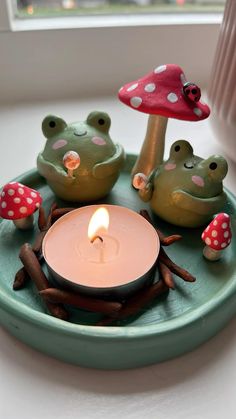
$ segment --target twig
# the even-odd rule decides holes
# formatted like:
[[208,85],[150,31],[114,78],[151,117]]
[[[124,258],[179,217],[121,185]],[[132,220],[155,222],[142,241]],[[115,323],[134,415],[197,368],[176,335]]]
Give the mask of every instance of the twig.
[[53,223],[62,216],[76,209],[71,207],[67,208],[57,208],[53,210],[52,215],[52,219]]
[[171,273],[172,272],[181,278],[185,281],[189,282],[193,282],[197,279],[187,271],[179,266],[173,262],[165,252],[163,248],[161,248],[160,251],[159,256],[159,260],[170,269]]
[[149,223],[153,225],[159,237],[160,241],[163,246],[168,246],[172,244],[177,241],[181,240],[183,236],[179,235],[174,235],[168,236],[166,237],[159,229],[154,226],[151,218],[148,212],[149,211],[142,209],[144,210],[140,210],[140,215],[144,217]]
[[117,316],[117,314],[121,308],[122,304],[118,302],[108,301],[93,298],[80,295],[80,294],[55,288],[49,288],[39,292],[40,294],[45,300],[53,303],[57,303],[68,304],[78,308],[100,313],[111,316]]
[[21,289],[24,288],[24,287],[26,283],[30,279],[28,274],[24,267],[23,267],[16,273],[13,285],[13,289],[16,291]]
[[161,278],[163,278],[163,280],[168,287],[174,290],[175,286],[173,279],[173,276],[170,270],[166,265],[161,262],[158,262],[158,269],[160,273]]
[[45,229],[47,221],[44,208],[41,205],[39,209],[38,220],[38,227],[40,231],[43,231]]
[[[39,291],[49,288],[49,283],[42,269],[36,256],[31,247],[27,242],[21,247],[19,257],[23,264],[26,271],[30,277],[34,282],[36,286]],[[46,302],[46,305],[50,313],[54,316],[61,319],[66,320],[68,319],[68,314],[62,306],[57,304],[53,304],[49,302]]]
[[97,323],[98,326],[103,326],[111,324],[115,320],[120,320],[125,319],[140,312],[142,308],[149,304],[157,297],[168,291],[168,286],[162,281],[164,280],[159,280],[158,282],[145,289],[140,291],[134,296],[127,300],[119,312],[116,318],[106,317]]

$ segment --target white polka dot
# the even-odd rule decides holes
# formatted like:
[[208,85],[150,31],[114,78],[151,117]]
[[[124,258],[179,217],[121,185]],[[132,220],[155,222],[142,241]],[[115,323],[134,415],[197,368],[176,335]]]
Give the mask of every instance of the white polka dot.
[[207,232],[209,230],[210,226],[208,226],[205,231]]
[[8,211],[8,216],[12,217],[14,214],[14,212],[12,211]]
[[19,211],[23,214],[27,213],[27,207],[23,206],[21,207],[20,207]]
[[15,194],[15,191],[13,189],[9,189],[8,192],[9,195],[11,196]]
[[216,220],[215,221],[214,219],[213,224],[215,227],[218,223],[218,221]]
[[211,237],[217,237],[218,233],[216,230],[213,230],[211,235],[213,236]]
[[167,98],[169,102],[174,103],[178,101],[178,96],[174,93],[172,92],[168,94]]
[[224,231],[224,236],[225,238],[229,237],[229,232],[227,230],[225,233]]
[[200,110],[202,109],[196,108],[195,107],[193,111],[196,116],[201,117],[202,115],[202,111]]
[[12,181],[14,182],[11,182],[8,184],[12,185],[16,183],[17,182]]
[[150,84],[145,85],[144,90],[147,92],[151,93],[155,91],[156,87],[157,86],[153,83],[148,83]]
[[224,242],[221,244],[221,248],[225,248],[227,245],[228,244]]
[[214,240],[213,242],[215,246],[216,244],[216,247],[219,243],[218,240]]
[[36,196],[38,195],[34,192],[31,192],[31,196],[34,198],[38,197]]
[[28,198],[26,199],[29,204],[30,204],[34,201],[30,198]]
[[187,82],[185,75],[182,73],[180,75],[180,79],[183,85]]
[[7,204],[4,200],[1,204],[2,209],[3,208],[6,208]]
[[211,244],[211,239],[207,237],[205,241],[206,244],[209,245]]
[[130,101],[131,105],[135,108],[138,108],[141,104],[142,103],[142,99],[139,97],[132,97]]
[[14,203],[20,203],[21,201],[22,200],[18,197],[14,198],[13,202],[14,200]]
[[222,222],[222,228],[225,229],[228,227],[228,223],[224,222],[223,224]]
[[22,195],[24,194],[24,190],[22,188],[18,188],[18,193]]
[[167,67],[166,65],[160,65],[162,66],[158,66],[158,67],[154,69],[154,73],[156,74],[166,71]]
[[36,208],[39,208],[40,207],[40,203],[36,203],[35,207],[36,205]]
[[127,88],[128,93],[129,92],[134,90],[138,87],[138,83],[136,83]]
[[3,191],[2,190],[1,196],[4,197],[5,196],[5,192]]

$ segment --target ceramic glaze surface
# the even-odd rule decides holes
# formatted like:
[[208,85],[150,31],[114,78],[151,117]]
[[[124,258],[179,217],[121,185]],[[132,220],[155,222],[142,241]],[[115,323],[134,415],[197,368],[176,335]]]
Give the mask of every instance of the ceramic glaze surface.
[[[236,269],[235,265],[236,243],[236,198],[227,192],[227,201],[223,211],[230,213],[233,236],[232,244],[226,249],[223,258],[213,263],[205,260],[202,255],[203,244],[201,238],[202,229],[185,229],[172,226],[157,217],[153,221],[167,235],[175,233],[183,235],[183,240],[165,249],[171,258],[198,278],[194,284],[186,283],[175,277],[176,289],[147,307],[139,315],[110,327],[97,327],[93,325],[101,318],[97,314],[70,309],[71,323],[54,318],[46,313],[46,309],[38,295],[34,286],[30,281],[25,289],[16,292],[12,290],[14,275],[21,265],[18,258],[19,248],[24,242],[32,243],[37,231],[20,232],[7,220],[0,220],[0,322],[9,332],[30,346],[64,361],[88,367],[110,369],[134,368],[166,360],[192,350],[218,332],[236,312]],[[137,192],[130,185],[130,171],[137,156],[128,156],[126,166],[114,188],[105,201],[100,201],[105,203],[125,206],[137,211],[148,206],[139,199]],[[45,207],[49,208],[55,198],[46,184],[35,170],[16,179],[36,189],[42,194]],[[58,200],[58,205],[63,206],[64,202]]]
[[223,190],[223,186],[222,181],[226,175],[228,168],[226,160],[220,156],[214,155],[205,160],[193,154],[193,150],[190,144],[184,140],[178,140],[172,146],[170,152],[169,159],[151,174],[146,187],[139,192],[140,197],[145,201],[150,201],[151,208],[156,214],[168,222],[185,227],[197,227],[205,224],[218,212],[223,208],[226,202],[226,196]]
[[[44,150],[38,155],[37,164],[39,173],[46,178],[49,185],[57,196],[67,201],[82,202],[87,202],[94,201],[107,195],[117,180],[125,158],[123,148],[118,144],[114,144],[109,135],[109,130],[111,122],[110,118],[107,113],[94,111],[90,113],[85,121],[68,124],[61,118],[51,115],[47,116],[42,123],[42,129],[47,141]],[[78,156],[75,162],[75,170],[68,174],[65,156],[69,154]]]

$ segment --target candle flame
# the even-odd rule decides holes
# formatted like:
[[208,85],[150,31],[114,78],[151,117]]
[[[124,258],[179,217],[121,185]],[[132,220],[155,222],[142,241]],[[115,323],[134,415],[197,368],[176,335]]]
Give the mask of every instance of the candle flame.
[[107,232],[109,225],[109,213],[107,209],[103,207],[101,207],[95,211],[90,220],[88,228],[88,237],[92,242],[94,238],[94,237],[98,236],[105,232]]

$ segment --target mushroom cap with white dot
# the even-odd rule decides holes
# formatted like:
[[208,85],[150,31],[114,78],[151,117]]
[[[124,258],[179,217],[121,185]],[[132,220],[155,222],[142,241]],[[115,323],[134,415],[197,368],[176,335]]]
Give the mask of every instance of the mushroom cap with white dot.
[[3,218],[12,220],[24,218],[34,213],[42,203],[42,198],[40,194],[35,190],[29,187],[17,182],[10,182],[3,187],[0,198],[0,216]]
[[184,72],[178,65],[172,64],[165,64],[158,67],[143,77],[126,84],[118,93],[119,99],[125,104],[133,109],[147,114],[158,115],[169,118],[174,118],[182,120],[195,121],[199,121],[208,117],[210,113],[210,110],[208,106],[199,102],[193,103],[185,97],[183,90]]

